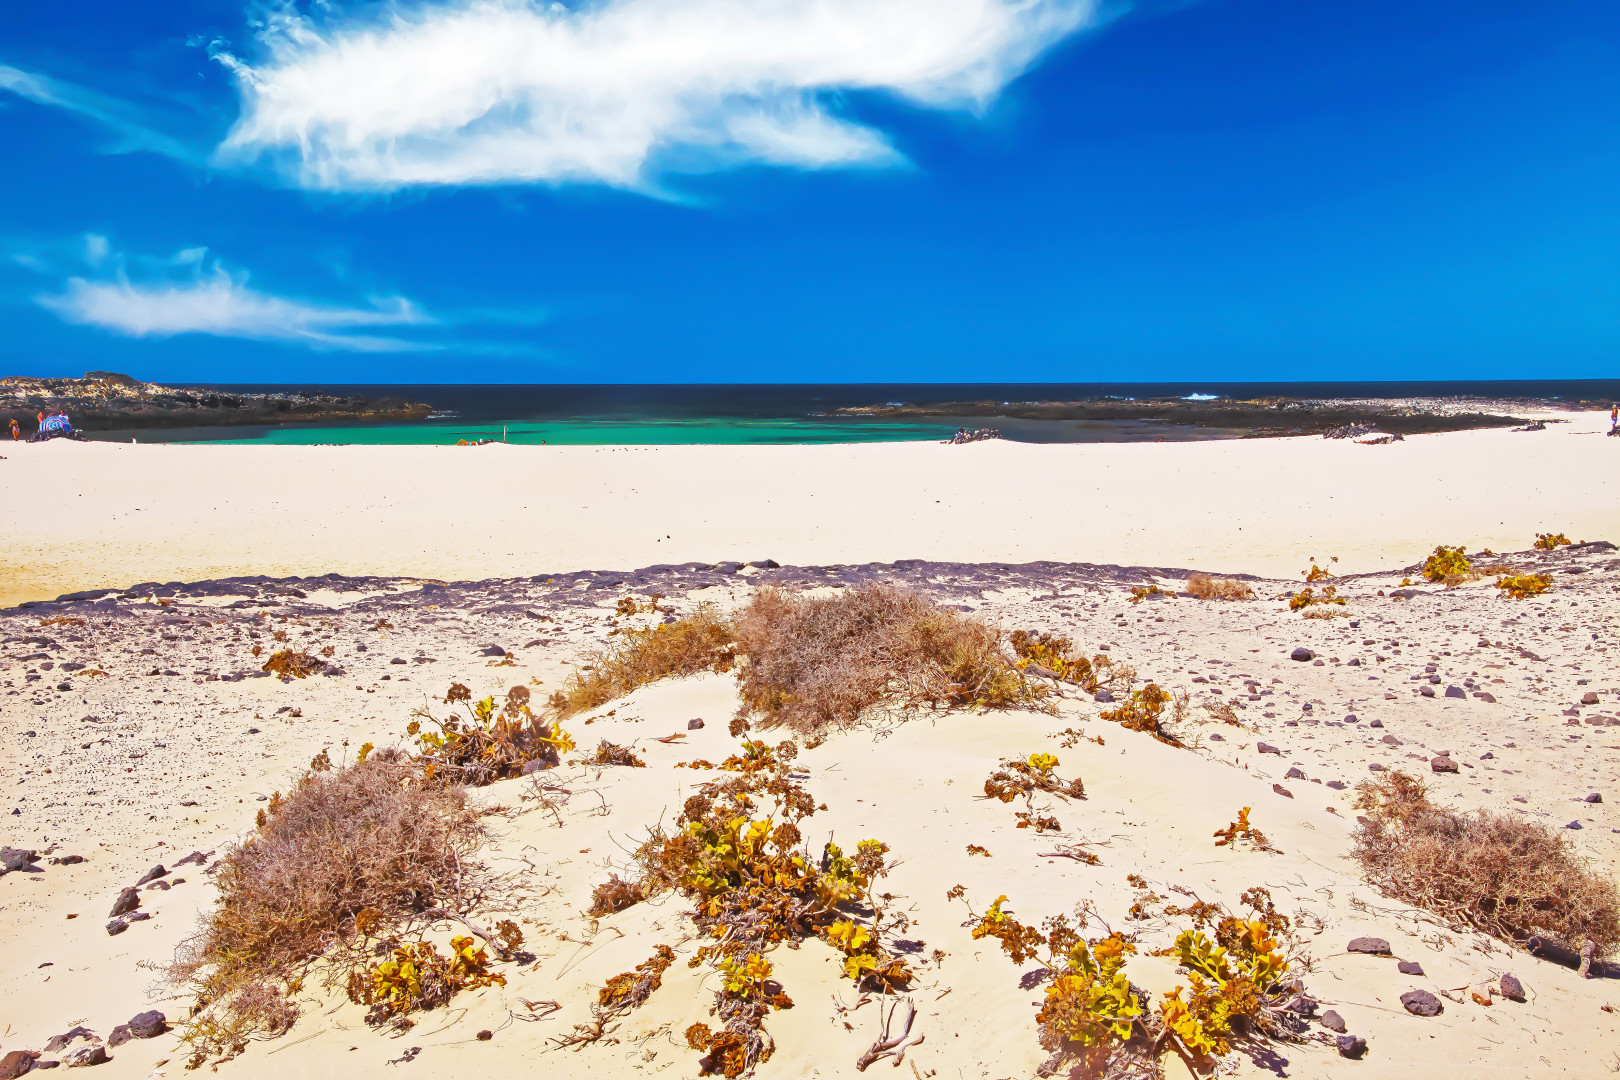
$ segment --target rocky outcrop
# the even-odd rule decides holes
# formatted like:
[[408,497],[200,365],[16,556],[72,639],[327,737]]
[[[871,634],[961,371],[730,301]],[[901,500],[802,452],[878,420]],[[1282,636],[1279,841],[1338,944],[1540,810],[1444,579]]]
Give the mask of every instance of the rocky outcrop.
[[423,420],[432,410],[430,405],[393,398],[342,397],[310,391],[278,393],[233,393],[205,387],[171,387],[139,381],[119,373],[91,371],[83,379],[12,377],[0,378],[0,435],[9,428],[9,421],[15,418],[24,436],[34,433],[39,413],[65,413],[77,430],[89,432],[126,431],[190,427]]

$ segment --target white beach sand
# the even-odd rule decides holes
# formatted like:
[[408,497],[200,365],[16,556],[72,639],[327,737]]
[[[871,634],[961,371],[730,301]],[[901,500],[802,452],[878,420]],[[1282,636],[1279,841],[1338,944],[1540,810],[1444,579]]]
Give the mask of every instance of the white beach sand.
[[[1580,823],[1575,848],[1611,873],[1620,859],[1620,706],[1620,559],[1606,546],[1562,554],[1553,592],[1532,601],[1500,600],[1488,580],[1396,601],[1400,570],[1442,542],[1492,548],[1527,566],[1536,531],[1564,531],[1577,540],[1620,539],[1620,441],[1599,435],[1606,418],[1582,414],[1539,433],[1449,433],[1376,448],[1316,439],[1120,446],[912,445],[770,448],[287,448],[79,445],[0,448],[8,601],[104,586],[253,574],[405,574],[451,580],[730,558],[818,564],[921,558],[992,562],[1051,559],[1267,573],[1256,601],[1132,603],[1125,585],[970,587],[967,605],[993,624],[1057,630],[1195,698],[1188,750],[1100,721],[1101,705],[1070,690],[1055,714],[962,712],[837,734],[799,758],[826,810],[805,822],[813,843],[882,838],[898,864],[885,884],[912,919],[921,1043],[861,1074],[853,1064],[878,1034],[877,1003],[860,1001],[822,942],[769,954],[795,1007],[766,1020],[777,1049],[761,1080],[870,1075],[956,1080],[1033,1076],[1041,985],[961,925],[968,912],[944,896],[958,882],[980,912],[1000,894],[1030,924],[1089,899],[1110,923],[1143,936],[1129,976],[1157,996],[1182,981],[1168,959],[1145,955],[1173,938],[1174,919],[1131,920],[1135,873],[1167,902],[1223,901],[1264,884],[1286,913],[1304,913],[1305,986],[1372,1045],[1365,1061],[1348,1061],[1322,1041],[1229,1060],[1229,1074],[1248,1077],[1602,1077],[1620,1038],[1614,979],[1589,979],[1380,895],[1349,860],[1353,786],[1379,766],[1419,771],[1445,804]],[[324,748],[398,744],[411,710],[458,680],[480,694],[532,680],[544,697],[587,649],[609,643],[617,593],[606,588],[571,599],[476,605],[419,596],[382,620],[354,594],[312,592],[291,607],[223,609],[231,597],[122,598],[78,625],[49,624],[37,608],[0,613],[0,752],[8,784],[0,842],[89,860],[0,877],[0,1055],[84,1024],[101,1038],[145,1008],[183,1019],[189,1000],[153,991],[156,973],[215,896],[208,873],[175,861],[193,850],[216,854],[250,830],[255,810]],[[399,1039],[370,1029],[341,993],[307,985],[295,1029],[218,1068],[239,1077],[694,1077],[698,1067],[680,1032],[710,1017],[714,972],[685,965],[698,944],[678,896],[591,920],[589,892],[708,775],[674,763],[727,755],[737,691],[728,676],[657,683],[568,723],[584,752],[603,737],[634,748],[646,770],[566,766],[543,777],[573,792],[556,818],[535,809],[527,779],[491,785],[476,798],[512,808],[482,858],[528,876],[519,911],[534,962],[504,966],[509,985],[461,995]],[[978,797],[997,760],[1048,750],[1087,785],[1085,801],[1037,803],[1063,825],[1055,837],[1015,828],[1014,807]],[[600,1042],[576,1053],[553,1042],[584,1022],[604,980],[648,958],[658,943],[677,948],[663,987]],[[257,667],[247,634],[279,628],[307,649],[329,642],[341,678],[220,680]],[[1315,555],[1342,572],[1389,571],[1343,584],[1351,618],[1306,620],[1274,599]],[[183,1076],[185,1053],[172,1035],[118,1045],[97,1077]],[[186,883],[142,891],[144,920],[107,935],[111,900],[156,862]],[[1280,853],[1214,847],[1211,835],[1246,805]],[[762,576],[748,574],[673,601],[739,604]],[[1409,1016],[1398,997],[1411,988],[1450,993],[1438,1018]],[[1505,972],[1525,980],[1529,1002],[1468,997]],[[1394,958],[1347,953],[1346,942],[1365,933],[1388,939]],[[1045,854],[1080,841],[1092,844],[1097,867]],[[493,668],[479,650],[493,640],[516,652],[515,667]],[[1198,703],[1239,706],[1244,727],[1219,724]],[[1464,696],[1424,696],[1430,666]],[[1431,775],[1428,760],[1446,751],[1465,767]],[[1105,741],[1062,745],[1069,726]],[[1420,961],[1424,975],[1399,974],[1396,960]],[[542,1020],[524,1001],[561,1004]],[[1303,643],[1322,663],[1288,660]]]
[[1442,541],[1511,550],[1539,531],[1562,530],[1575,539],[1620,537],[1620,440],[1605,439],[1606,414],[1563,413],[1542,432],[1480,431],[1418,436],[1384,447],[1314,437],[1156,444],[871,444],[825,446],[511,447],[281,447],[48,443],[0,448],[0,505],[6,508],[0,559],[0,606],[84,589],[238,575],[398,574],[457,580],[698,561],[773,559],[798,565],[906,559],[1013,562],[1052,559],[1292,576],[1310,557],[1339,556],[1342,571],[1370,570],[1408,563]]

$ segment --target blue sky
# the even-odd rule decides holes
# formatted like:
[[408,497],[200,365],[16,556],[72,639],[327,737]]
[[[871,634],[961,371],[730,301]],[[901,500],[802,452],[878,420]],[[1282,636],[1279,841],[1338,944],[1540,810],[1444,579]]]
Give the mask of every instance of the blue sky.
[[0,44],[0,312],[4,374],[73,374],[100,367],[171,381],[601,382],[1025,381],[1615,377],[1620,327],[1620,5],[1587,0],[1312,3],[1272,0],[604,0],[564,7],[507,0],[269,5],[212,0],[97,2],[12,5]]

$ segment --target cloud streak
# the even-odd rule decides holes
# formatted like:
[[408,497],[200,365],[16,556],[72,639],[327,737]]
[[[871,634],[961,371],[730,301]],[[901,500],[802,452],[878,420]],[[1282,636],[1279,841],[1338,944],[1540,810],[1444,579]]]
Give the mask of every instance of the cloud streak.
[[302,345],[313,348],[362,352],[414,351],[436,347],[425,343],[356,332],[381,327],[419,327],[435,322],[403,297],[378,298],[368,307],[334,306],[279,296],[252,288],[245,273],[230,271],[217,260],[209,260],[205,249],[190,249],[157,264],[158,272],[149,272],[145,280],[132,280],[123,258],[109,255],[104,238],[86,237],[86,256],[93,265],[112,261],[113,272],[97,278],[69,277],[61,292],[37,296],[35,301],[69,323],[92,326],[133,337],[163,338],[191,334]]
[[319,22],[286,10],[268,23],[256,62],[219,52],[239,82],[243,114],[217,153],[221,161],[272,159],[303,187],[330,190],[387,190],[406,186],[595,183],[645,190],[660,172],[711,170],[746,165],[822,168],[890,166],[902,160],[883,133],[840,114],[831,100],[840,90],[878,91],[925,109],[979,111],[1048,48],[1098,19],[1098,0],[606,0],[575,7],[524,0],[449,0],[362,18]]
[[62,109],[81,116],[116,132],[120,140],[111,150],[118,152],[149,151],[192,164],[200,163],[204,157],[178,140],[148,127],[128,103],[102,95],[75,84],[0,64],[0,89],[40,105]]

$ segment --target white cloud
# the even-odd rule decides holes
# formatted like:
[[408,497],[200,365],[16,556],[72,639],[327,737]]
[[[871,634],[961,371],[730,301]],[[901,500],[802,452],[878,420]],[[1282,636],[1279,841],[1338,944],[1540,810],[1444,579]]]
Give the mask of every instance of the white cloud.
[[825,100],[835,90],[883,90],[921,108],[980,110],[1048,47],[1098,19],[1098,0],[602,0],[573,7],[530,0],[451,0],[327,24],[284,11],[267,25],[258,62],[220,53],[239,79],[244,112],[219,152],[224,159],[270,156],[306,187],[341,190],[427,185],[594,182],[627,187],[646,186],[660,169],[711,169],[741,164],[823,167],[892,164],[900,159],[883,134],[838,115]]
[[[133,337],[167,337],[190,334],[301,344],[315,348],[373,352],[418,350],[432,345],[353,332],[370,328],[419,326],[435,322],[403,297],[376,299],[370,307],[348,307],[319,304],[278,296],[251,288],[244,273],[232,273],[217,261],[208,262],[205,249],[192,248],[157,263],[146,259],[148,280],[132,281],[122,258],[114,257],[116,272],[97,279],[69,277],[62,292],[38,296],[36,301],[69,323],[95,326]],[[86,255],[93,266],[109,259],[105,238],[86,236]],[[173,269],[188,271],[176,278]]]

